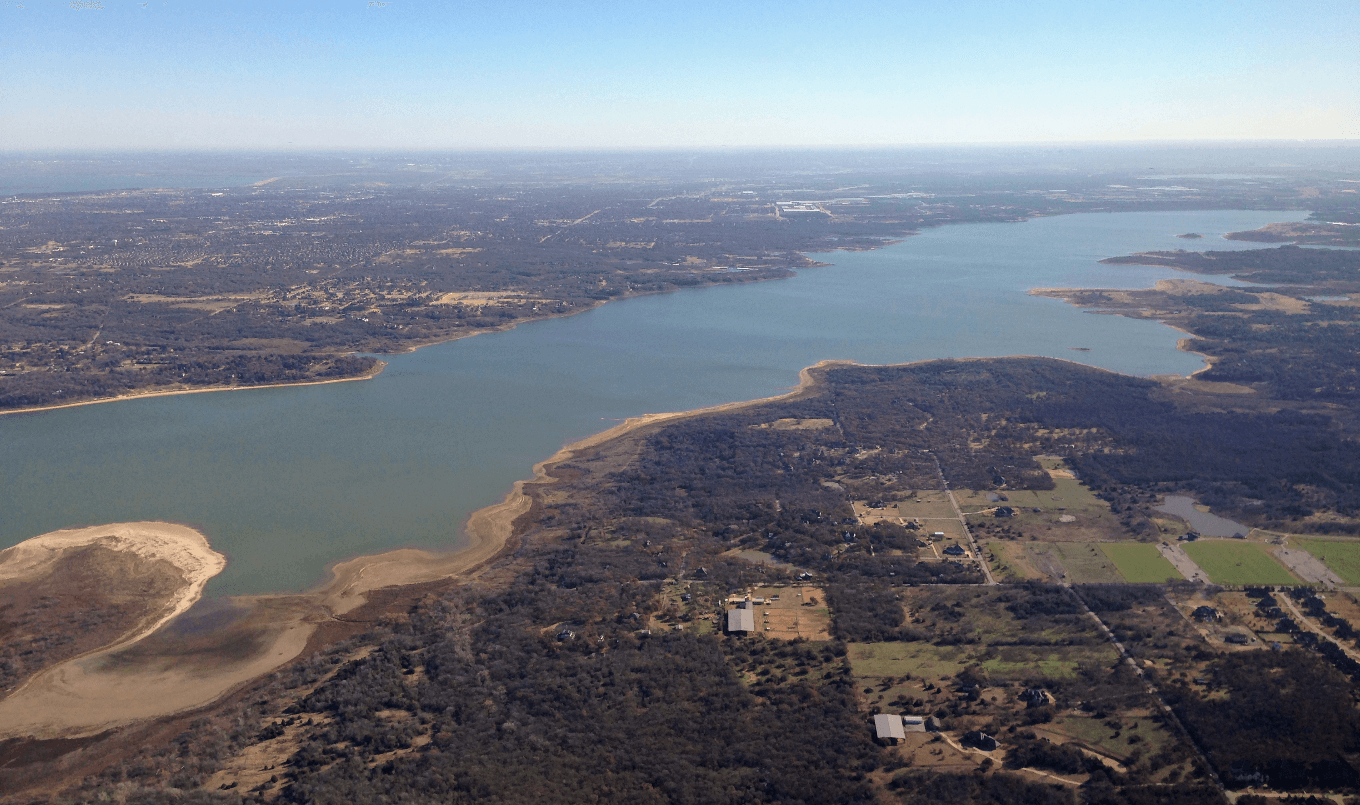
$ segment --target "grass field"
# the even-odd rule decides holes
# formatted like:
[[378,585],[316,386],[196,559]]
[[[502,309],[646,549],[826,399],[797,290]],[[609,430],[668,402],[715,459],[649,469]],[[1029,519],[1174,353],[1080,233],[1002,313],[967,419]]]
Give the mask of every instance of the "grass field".
[[951,646],[937,647],[929,643],[853,643],[848,646],[852,670],[856,678],[898,677],[909,673],[914,678],[939,683],[956,675],[971,663],[979,663],[993,680],[1001,682],[1027,679],[1037,672],[1049,678],[1074,678],[1081,663],[1101,664],[1113,662],[1117,657],[1115,650],[1107,645],[1087,646],[1001,646],[988,649],[975,646]]
[[[1085,542],[1094,540],[1127,539],[1131,536],[1111,511],[1107,502],[1099,498],[1073,474],[1062,459],[1051,457],[1040,457],[1035,460],[1049,473],[1055,488],[1048,490],[1006,490],[1000,493],[975,490],[956,491],[960,508],[977,524],[1003,524],[1023,533],[1049,541]],[[1005,505],[1015,510],[1012,518],[996,523],[989,512],[996,507]],[[989,500],[989,495],[1005,495],[1006,502]]]
[[992,563],[993,573],[1008,581],[1017,581],[1048,578],[1045,574],[1034,566],[1025,544],[999,541],[990,541],[984,547],[996,558]]
[[1329,568],[1348,583],[1352,585],[1360,585],[1360,542],[1348,542],[1300,538],[1296,538],[1292,541],[1311,554],[1319,558]]
[[1118,570],[1113,560],[1099,549],[1100,543],[1076,542],[1057,542],[1053,543],[1029,543],[1028,548],[1038,566],[1055,565],[1060,566],[1065,575],[1064,580],[1073,583],[1120,583],[1125,580]]
[[1100,546],[1101,551],[1107,555],[1127,581],[1134,583],[1161,583],[1170,580],[1180,580],[1184,578],[1167,559],[1162,556],[1155,545],[1143,543],[1105,543]]
[[[1116,717],[1120,727],[1113,728],[1102,720],[1084,716],[1072,715],[1042,726],[1036,732],[1060,738],[1070,738],[1106,754],[1122,760],[1126,759],[1135,747],[1140,747],[1143,753],[1159,751],[1171,741],[1171,736],[1155,719],[1148,717]],[[1135,735],[1140,736],[1138,741],[1130,743],[1130,738]]]
[[1240,585],[1292,585],[1301,583],[1268,553],[1265,547],[1259,544],[1235,540],[1201,540],[1183,545],[1185,551],[1205,572],[1214,583]]

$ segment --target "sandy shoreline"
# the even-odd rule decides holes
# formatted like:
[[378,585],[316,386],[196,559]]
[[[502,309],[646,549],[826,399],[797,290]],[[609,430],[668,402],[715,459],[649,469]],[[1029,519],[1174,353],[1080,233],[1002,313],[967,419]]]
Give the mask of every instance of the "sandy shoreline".
[[[381,374],[387,363],[381,360],[372,372],[353,377],[248,386],[220,386],[162,391],[134,392],[117,396],[52,405],[0,410],[0,416],[11,414],[34,413],[108,403],[122,402],[147,398],[218,392],[313,386],[373,379]],[[688,288],[676,288],[665,290],[625,294],[605,300],[600,300],[588,306],[563,314],[533,316],[495,327],[481,328],[444,337],[414,342],[397,352],[371,354],[393,355],[409,354],[423,348],[488,334],[508,331],[527,323],[570,317],[588,312],[609,303],[637,297],[679,292]],[[811,261],[807,267],[826,267],[832,265]],[[736,284],[768,280],[751,279]],[[784,278],[774,277],[769,280]]]
[[378,376],[386,366],[386,362],[380,360],[378,364],[371,372],[353,377],[320,380],[247,386],[222,386],[164,391],[137,392],[111,397],[45,406],[0,410],[0,416],[14,414],[33,413],[94,405],[129,401],[152,398],[235,391],[246,391],[307,386],[313,386],[370,380]]
[[314,592],[333,614],[344,614],[363,604],[366,593],[383,587],[421,583],[468,573],[500,552],[512,536],[514,521],[531,510],[533,500],[524,490],[526,485],[554,480],[549,472],[555,464],[571,459],[574,454],[639,429],[684,418],[748,407],[791,398],[804,393],[815,383],[811,371],[833,365],[851,365],[849,361],[827,360],[800,371],[800,384],[785,394],[685,411],[650,414],[630,418],[616,426],[564,446],[550,457],[534,465],[531,478],[515,482],[511,490],[500,502],[473,512],[464,529],[471,543],[455,551],[440,553],[416,549],[404,549],[360,557],[333,565],[330,579]]
[[[150,603],[151,613],[132,629],[96,650],[62,661],[32,676],[0,702],[0,735],[48,734],[66,735],[123,721],[130,710],[161,710],[169,702],[184,700],[174,690],[137,675],[102,674],[97,670],[104,659],[138,645],[198,602],[208,581],[226,568],[226,557],[212,549],[204,535],[185,526],[161,522],[136,522],[61,530],[35,537],[0,552],[0,582],[40,582],[67,553],[89,547],[132,554],[145,561],[169,563],[181,574],[183,583],[164,599]],[[129,687],[120,695],[109,687],[112,681]]]
[[[1074,295],[1081,292],[1098,291],[1104,292],[1115,291],[1135,292],[1144,291],[1183,292],[1187,286],[1208,285],[1214,288],[1224,287],[1191,279],[1162,279],[1157,281],[1149,288],[1135,289],[1068,288],[1048,287],[1028,289],[1027,295],[1056,299],[1074,306],[1083,307]],[[1212,356],[1187,348],[1196,335],[1182,327],[1162,319],[1155,319],[1160,323],[1187,336],[1177,340],[1177,351],[1199,356],[1204,362],[1204,366],[1183,377],[1192,380],[1213,368]],[[1086,308],[1114,315],[1121,315],[1117,309]],[[1178,375],[1158,375],[1157,377],[1182,377]]]
[[471,544],[445,554],[409,548],[351,559],[332,566],[329,580],[310,592],[290,595],[248,597],[236,600],[266,612],[268,638],[254,655],[207,666],[155,654],[130,664],[117,662],[119,655],[189,609],[201,597],[203,586],[225,566],[225,559],[210,548],[205,537],[188,527],[165,523],[127,523],[51,532],[0,553],[0,580],[39,575],[67,549],[97,543],[152,559],[166,559],[185,572],[186,584],[154,621],[102,648],[44,670],[0,702],[0,736],[78,737],[140,720],[159,717],[210,704],[236,687],[276,668],[300,654],[320,621],[350,612],[367,601],[367,593],[385,587],[428,582],[468,573],[498,555],[513,535],[515,520],[531,510],[533,499],[524,490],[526,484],[549,481],[552,466],[584,450],[639,429],[688,417],[758,405],[803,394],[815,383],[812,370],[848,361],[824,361],[801,371],[799,386],[783,395],[686,411],[642,415],[566,446],[534,466],[532,479],[517,481],[502,501],[472,513],[465,528]]
[[[689,410],[641,415],[567,445],[533,467],[532,478],[518,481],[500,502],[473,512],[465,527],[470,543],[445,554],[409,548],[359,557],[334,564],[326,582],[306,593],[233,599],[253,612],[251,628],[263,636],[257,649],[248,656],[195,658],[172,650],[135,657],[130,663],[119,658],[121,653],[189,609],[200,597],[205,583],[225,566],[225,560],[208,546],[206,538],[189,528],[165,523],[120,524],[54,532],[0,552],[0,579],[40,573],[62,550],[98,540],[125,540],[109,546],[169,561],[186,571],[187,584],[155,622],[98,650],[46,669],[0,703],[0,736],[74,737],[88,735],[132,722],[169,715],[209,704],[240,686],[288,662],[301,653],[319,624],[363,606],[370,592],[387,587],[417,584],[473,573],[498,555],[513,537],[515,520],[531,511],[534,501],[525,486],[552,481],[552,467],[599,445],[633,432],[688,418],[736,410],[797,398],[816,387],[820,370],[838,366],[870,366],[832,358],[801,370],[799,384],[785,394]],[[895,365],[908,366],[932,362],[928,359]],[[1076,361],[1058,358],[1063,362],[1086,366]]]
[[226,567],[226,558],[212,549],[204,535],[185,526],[160,522],[137,522],[54,531],[25,541],[0,552],[0,581],[12,581],[40,577],[67,551],[93,545],[135,554],[145,559],[166,561],[184,573],[185,585],[165,604],[163,614],[107,647],[127,646],[144,638],[193,606],[200,598],[206,583]]

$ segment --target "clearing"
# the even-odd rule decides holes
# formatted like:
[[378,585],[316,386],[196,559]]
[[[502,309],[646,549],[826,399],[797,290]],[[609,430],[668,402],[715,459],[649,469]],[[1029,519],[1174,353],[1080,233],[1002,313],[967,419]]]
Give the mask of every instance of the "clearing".
[[1184,544],[1183,549],[1204,571],[1214,583],[1233,585],[1296,585],[1300,582],[1269,553],[1266,547],[1256,543],[1237,540],[1201,540]]
[[1292,542],[1316,557],[1349,585],[1360,586],[1360,542],[1317,539],[1294,538]]
[[1160,553],[1156,545],[1145,543],[1105,543],[1099,547],[1114,563],[1121,574],[1131,583],[1163,583],[1169,580],[1181,580],[1185,577]]

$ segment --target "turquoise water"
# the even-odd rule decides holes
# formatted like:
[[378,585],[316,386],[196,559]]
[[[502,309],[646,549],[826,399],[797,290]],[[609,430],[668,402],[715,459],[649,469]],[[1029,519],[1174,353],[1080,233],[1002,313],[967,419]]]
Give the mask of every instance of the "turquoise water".
[[[514,482],[561,446],[641,413],[684,409],[773,395],[796,384],[799,369],[828,357],[884,364],[947,356],[1049,355],[1134,374],[1188,373],[1203,365],[1199,358],[1175,350],[1180,333],[1157,323],[1087,313],[1056,300],[1026,296],[1031,286],[1142,287],[1178,272],[1153,267],[1097,265],[1098,259],[1142,250],[1255,248],[1213,236],[1303,217],[1304,213],[1220,211],[1073,215],[1017,223],[941,227],[877,251],[818,255],[835,266],[806,269],[793,279],[616,301],[579,316],[540,322],[392,357],[384,374],[370,382],[162,397],[0,418],[0,548],[64,526],[147,519],[181,522],[200,528],[231,562],[208,590],[216,595],[301,590],[316,584],[333,561],[401,546],[457,548],[469,512],[499,500]],[[1187,230],[1207,235],[1191,243],[1174,237]]]

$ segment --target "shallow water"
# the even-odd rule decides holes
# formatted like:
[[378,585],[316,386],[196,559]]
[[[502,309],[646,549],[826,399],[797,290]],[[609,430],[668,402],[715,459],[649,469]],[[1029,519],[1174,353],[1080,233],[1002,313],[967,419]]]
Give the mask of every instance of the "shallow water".
[[[1302,212],[1217,211],[1072,215],[1015,223],[936,228],[878,251],[818,255],[832,266],[808,269],[792,279],[628,299],[570,318],[530,323],[510,331],[450,342],[394,357],[375,381],[153,398],[0,418],[0,548],[57,528],[154,518],[198,526],[231,562],[207,590],[215,595],[298,590],[316,584],[332,561],[402,546],[457,548],[468,514],[501,498],[513,482],[564,444],[608,427],[626,416],[770,396],[796,384],[799,369],[828,357],[890,364],[928,358],[1022,354],[1055,356],[1131,374],[1188,373],[1202,366],[1200,358],[1176,350],[1181,333],[1161,324],[1087,313],[1056,300],[1027,296],[1032,286],[1144,287],[1161,278],[1189,275],[1158,267],[1098,265],[1098,259],[1142,250],[1259,248],[1216,235],[1304,217]],[[1189,230],[1207,235],[1190,243],[1174,236]]]
[[1185,520],[1193,530],[1205,536],[1230,537],[1240,534],[1247,535],[1252,527],[1206,512],[1202,512],[1195,508],[1196,501],[1192,497],[1167,495],[1163,505],[1157,506],[1156,510],[1177,516]]

